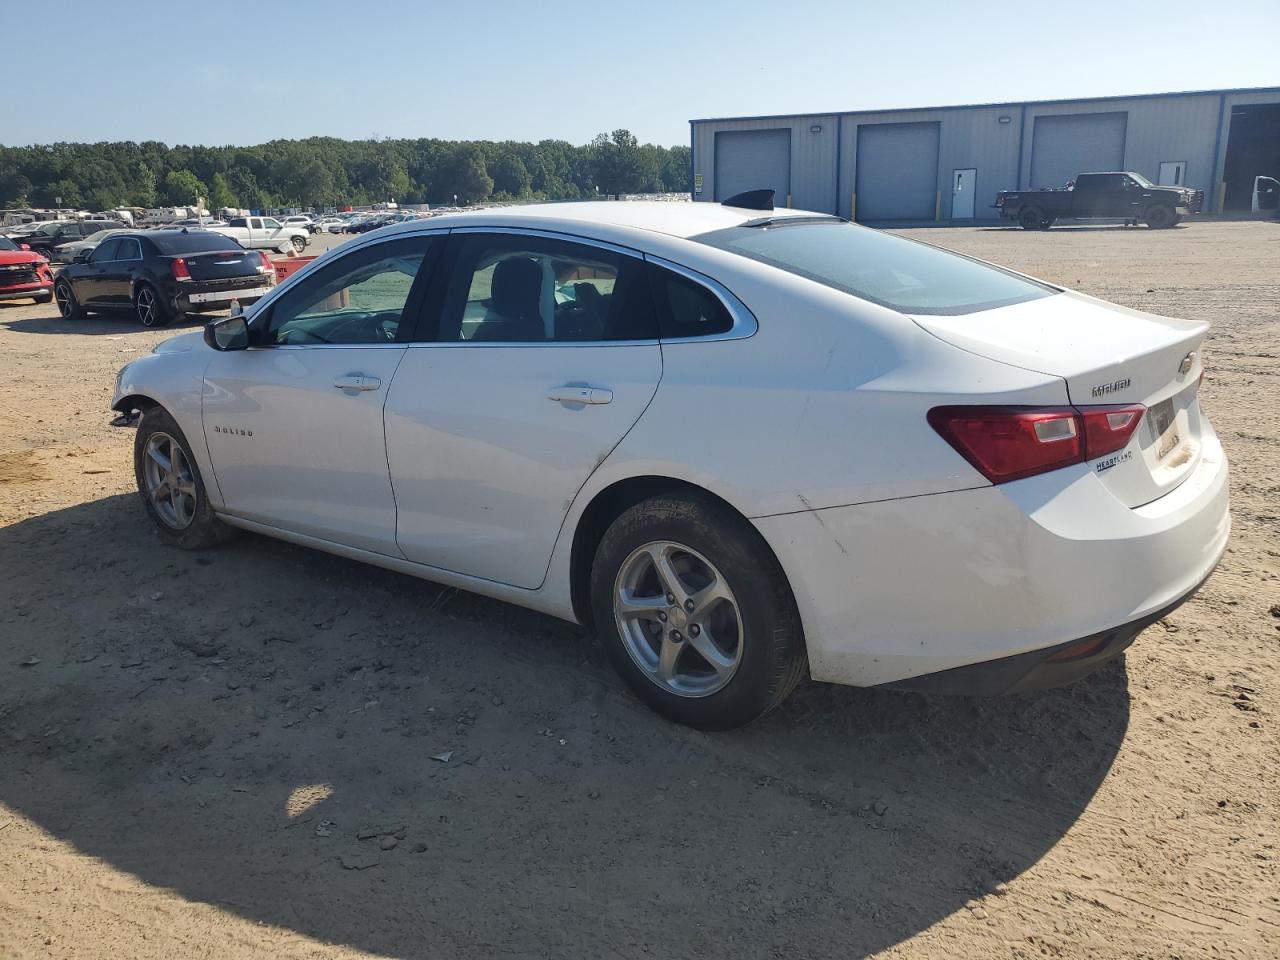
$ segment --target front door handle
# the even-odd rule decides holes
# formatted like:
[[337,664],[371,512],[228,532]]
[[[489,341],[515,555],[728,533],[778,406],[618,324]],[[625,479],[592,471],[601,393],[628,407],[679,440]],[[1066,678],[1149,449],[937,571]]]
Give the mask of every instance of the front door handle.
[[372,391],[380,388],[381,382],[379,378],[363,375],[350,375],[334,378],[333,386],[339,389],[357,391]]
[[613,396],[612,391],[607,389],[587,386],[571,386],[567,385],[552,389],[547,395],[552,401],[568,403],[575,403],[595,405],[611,403]]

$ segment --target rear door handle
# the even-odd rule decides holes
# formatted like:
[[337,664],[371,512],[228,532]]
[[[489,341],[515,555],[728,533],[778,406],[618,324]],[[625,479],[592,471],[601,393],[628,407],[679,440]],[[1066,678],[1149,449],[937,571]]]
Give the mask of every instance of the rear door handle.
[[611,403],[613,396],[612,391],[607,389],[587,386],[570,386],[566,385],[552,389],[547,395],[552,401],[570,403],[577,403],[595,405]]
[[361,375],[349,375],[335,378],[332,385],[338,389],[358,391],[372,391],[380,388],[381,382],[379,378]]

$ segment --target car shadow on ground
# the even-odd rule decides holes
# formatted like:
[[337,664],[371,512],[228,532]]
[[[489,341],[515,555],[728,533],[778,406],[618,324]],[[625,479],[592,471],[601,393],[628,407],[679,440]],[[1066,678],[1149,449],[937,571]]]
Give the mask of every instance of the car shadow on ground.
[[[91,314],[79,320],[68,320],[61,317],[55,305],[38,305],[44,312],[37,317],[6,318],[5,304],[0,301],[0,325],[16,333],[96,335],[103,334],[117,334],[147,331],[129,309],[111,313]],[[163,329],[178,332],[185,332],[202,327],[216,314],[199,315],[186,314],[176,318]],[[32,305],[18,302],[11,306],[31,309]]]
[[1032,866],[1071,828],[1103,780],[1126,733],[1129,701],[1121,663],[1067,690],[1010,699],[935,698],[807,683],[775,714],[741,731],[709,736],[665,723],[626,694],[585,630],[511,606],[252,535],[202,555],[162,546],[133,496],[118,495],[31,518],[0,530],[0,801],[83,853],[183,897],[315,938],[391,956],[863,956],[909,938]]

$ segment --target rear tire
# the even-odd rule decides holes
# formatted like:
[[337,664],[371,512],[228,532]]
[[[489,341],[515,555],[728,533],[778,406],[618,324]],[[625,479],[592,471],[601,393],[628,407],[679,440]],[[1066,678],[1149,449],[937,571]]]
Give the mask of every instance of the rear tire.
[[1021,227],[1027,230],[1046,230],[1052,221],[1046,218],[1042,211],[1036,207],[1032,206],[1023,208],[1019,213],[1018,220]]
[[301,254],[305,250],[306,244],[306,240],[301,237],[293,237],[291,241],[292,247],[296,253]]
[[[798,611],[785,575],[759,533],[738,515],[710,497],[693,494],[656,497],[629,508],[611,524],[597,549],[591,573],[591,600],[596,627],[610,659],[633,693],[658,713],[672,721],[705,730],[726,730],[747,724],[780,705],[806,673],[807,661]],[[689,609],[684,598],[707,597]]]
[[134,301],[135,314],[142,325],[149,328],[162,327],[167,326],[173,319],[172,311],[154,287],[144,282],[135,290]]
[[60,280],[55,283],[54,296],[58,306],[59,312],[63,319],[70,320],[78,320],[84,318],[84,310],[75,295],[70,283],[65,280]]
[[[205,486],[185,435],[166,409],[156,406],[144,412],[138,425],[135,441],[135,480],[145,509],[166,542],[184,549],[205,549],[232,539],[239,532],[220,521],[210,506]],[[170,469],[166,470],[161,461],[167,461]]]
[[1176,221],[1175,213],[1169,206],[1158,205],[1150,208],[1146,211],[1144,219],[1148,227],[1154,229],[1164,229],[1172,227]]

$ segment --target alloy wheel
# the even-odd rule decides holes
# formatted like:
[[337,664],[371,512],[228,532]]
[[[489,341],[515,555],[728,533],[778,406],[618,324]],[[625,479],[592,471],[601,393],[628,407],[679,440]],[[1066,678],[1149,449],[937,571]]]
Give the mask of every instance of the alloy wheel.
[[140,322],[147,327],[155,325],[157,318],[157,304],[155,296],[149,287],[141,287],[136,296],[136,309]]
[[157,432],[148,437],[144,457],[145,494],[162,522],[175,531],[186,529],[194,521],[197,505],[197,492],[193,468],[180,443],[167,433]]
[[67,284],[66,282],[55,284],[54,291],[55,300],[60,314],[63,318],[70,318],[74,311],[74,306],[73,295]]
[[613,603],[615,619],[628,655],[652,682],[668,692],[684,697],[707,697],[725,688],[741,662],[744,642],[742,620],[736,599],[722,573],[704,556],[686,545],[670,541],[655,541],[636,548],[622,564],[615,581]]

